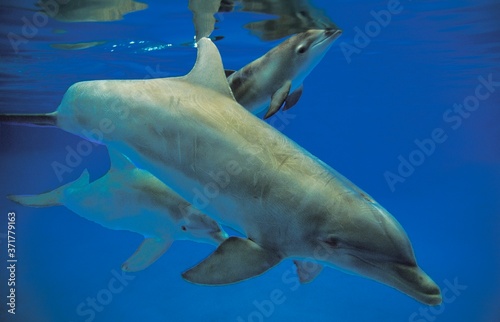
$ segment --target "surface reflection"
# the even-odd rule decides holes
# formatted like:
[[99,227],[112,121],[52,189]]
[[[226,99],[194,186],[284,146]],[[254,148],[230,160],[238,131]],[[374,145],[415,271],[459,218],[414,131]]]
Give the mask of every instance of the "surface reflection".
[[95,41],[93,42],[87,42],[68,44],[52,44],[51,47],[56,49],[69,50],[78,50],[90,48],[99,45],[106,43],[103,41]]
[[189,8],[193,14],[193,21],[195,28],[196,35],[196,39],[198,40],[203,37],[209,37],[214,29],[215,19],[214,15],[218,12],[221,5],[221,0],[189,0]]
[[261,39],[267,41],[276,40],[294,34],[306,31],[310,29],[339,29],[331,19],[320,9],[315,7],[307,0],[242,0],[231,2],[231,0],[223,0],[218,12],[225,12],[234,10],[239,11],[274,15],[278,17],[249,23],[244,26]]
[[41,0],[37,5],[49,16],[57,20],[67,22],[81,22],[104,21],[114,21],[123,19],[123,16],[129,13],[146,9],[149,5],[131,0],[87,0],[69,1],[64,4],[59,4],[56,9],[53,5],[54,0]]

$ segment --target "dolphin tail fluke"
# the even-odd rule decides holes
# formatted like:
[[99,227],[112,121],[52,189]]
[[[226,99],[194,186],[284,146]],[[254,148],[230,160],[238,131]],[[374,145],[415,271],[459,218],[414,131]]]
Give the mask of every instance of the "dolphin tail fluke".
[[56,111],[52,113],[40,114],[0,114],[0,123],[17,124],[21,125],[36,126],[50,126],[57,127],[57,116]]
[[197,284],[212,285],[221,285],[235,283],[253,277],[260,275],[276,265],[282,260],[281,256],[273,251],[265,249],[249,239],[234,237],[230,237],[219,246],[216,251],[196,266],[187,271],[182,274],[183,278],[190,282]]
[[62,199],[64,192],[69,188],[74,188],[84,186],[89,183],[89,175],[88,170],[84,170],[81,176],[76,180],[53,190],[48,192],[36,195],[13,195],[7,196],[7,198],[17,203],[25,206],[34,207],[46,207],[57,206],[62,204]]
[[143,270],[149,266],[153,263],[164,253],[168,250],[173,241],[172,239],[166,239],[146,238],[141,244],[134,254],[121,266],[122,270],[128,272],[135,272]]

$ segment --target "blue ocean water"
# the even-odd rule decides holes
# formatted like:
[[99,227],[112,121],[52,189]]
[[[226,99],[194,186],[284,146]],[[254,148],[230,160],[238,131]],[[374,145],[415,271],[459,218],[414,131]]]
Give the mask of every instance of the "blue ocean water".
[[[185,241],[175,243],[157,262],[143,272],[123,274],[119,266],[139,245],[143,237],[127,231],[111,231],[77,216],[65,208],[26,208],[8,201],[5,195],[43,192],[78,178],[84,169],[89,169],[92,181],[105,173],[109,165],[106,147],[96,146],[72,166],[72,172],[58,176],[53,168],[54,162],[65,163],[69,149],[76,149],[81,139],[58,129],[0,125],[0,298],[0,321],[405,321],[465,321],[500,322],[500,42],[499,4],[495,1],[314,1],[344,32],[306,80],[301,101],[286,114],[279,114],[269,121],[292,139],[369,193],[398,219],[410,237],[420,266],[440,285],[445,299],[441,306],[430,308],[395,290],[370,280],[327,268],[310,284],[297,286],[291,261],[287,260],[260,277],[225,287],[202,287],[186,283],[179,274],[212,252],[212,246]],[[148,8],[124,15],[122,20],[102,22],[71,22],[41,18],[33,1],[1,1],[1,65],[0,112],[52,112],[69,86],[77,81],[101,79],[134,79],[185,75],[193,65],[197,53],[193,45],[194,29],[186,1],[146,1]],[[218,13],[214,37],[223,37],[216,41],[226,68],[238,69],[277,45],[281,40],[263,42],[242,26],[270,16],[245,12]],[[16,255],[18,260],[15,273],[16,315],[8,313],[7,213],[15,211]],[[380,10],[394,9],[387,23],[378,21]],[[98,42],[79,50],[68,50],[66,44]]]

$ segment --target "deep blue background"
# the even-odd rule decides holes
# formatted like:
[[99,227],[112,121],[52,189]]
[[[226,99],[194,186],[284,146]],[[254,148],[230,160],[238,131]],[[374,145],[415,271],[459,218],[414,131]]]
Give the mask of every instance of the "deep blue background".
[[[355,44],[356,27],[363,29],[373,18],[369,13],[387,8],[387,1],[324,1],[315,1],[344,31],[320,64],[305,81],[303,98],[289,113],[294,117],[283,129],[284,133],[343,174],[373,196],[399,220],[411,238],[419,264],[444,290],[449,280],[467,286],[460,294],[424,317],[420,311],[426,307],[401,293],[366,279],[326,268],[313,283],[296,288],[281,279],[292,267],[292,261],[287,261],[260,277],[231,286],[211,288],[191,285],[182,280],[179,274],[212,251],[211,246],[179,241],[156,263],[145,271],[131,275],[135,278],[95,316],[94,321],[238,321],[238,316],[246,320],[256,309],[255,302],[269,301],[271,290],[283,291],[284,303],[276,306],[266,321],[500,321],[500,218],[500,86],[456,129],[442,119],[446,111],[473,94],[480,76],[500,81],[500,5],[495,1],[402,1],[403,10],[348,64],[341,49],[342,44]],[[81,302],[105,289],[122,262],[135,250],[142,238],[134,233],[108,230],[81,218],[62,207],[42,209],[25,208],[8,201],[5,195],[43,192],[61,185],[50,165],[55,161],[64,162],[67,146],[75,147],[81,139],[60,130],[0,125],[0,233],[6,233],[6,213],[13,210],[17,212],[17,313],[15,318],[6,315],[6,239],[1,239],[0,264],[0,319],[10,321],[84,321],[89,315],[79,316],[76,309]],[[94,23],[65,23],[52,20],[15,54],[5,35],[10,32],[21,34],[23,17],[32,18],[35,7],[30,1],[3,1],[0,16],[2,36],[0,40],[1,66],[0,112],[47,112],[55,110],[65,90],[76,81],[115,78],[125,79],[149,77],[151,69],[170,76],[184,75],[192,67],[196,53],[195,48],[181,44],[192,42],[193,28],[186,1],[147,1],[149,9],[126,15],[122,21]],[[217,14],[218,21],[214,36],[226,36],[217,43],[227,68],[237,69],[263,54],[279,42],[263,42],[241,27],[244,23],[260,19],[265,16],[246,13]],[[417,148],[414,141],[428,139],[435,128],[443,128],[448,138],[392,192],[384,177],[386,171],[398,172],[399,155],[406,158]],[[64,182],[75,180],[86,167],[94,180],[107,171],[108,159],[105,147],[97,147],[72,173],[64,175]],[[102,45],[83,50],[69,51],[52,48],[51,44],[104,41]],[[144,51],[145,47],[163,46],[161,50]]]

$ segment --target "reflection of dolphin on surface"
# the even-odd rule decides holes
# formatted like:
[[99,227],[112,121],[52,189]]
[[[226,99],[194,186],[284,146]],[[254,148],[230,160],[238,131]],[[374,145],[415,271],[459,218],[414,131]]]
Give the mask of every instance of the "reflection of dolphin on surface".
[[303,32],[312,29],[337,29],[337,27],[323,11],[313,6],[308,0],[223,0],[218,12],[226,12],[235,10],[240,11],[271,15],[278,18],[259,21],[251,22],[243,26],[261,39],[265,41],[280,39],[287,36]]
[[43,115],[0,115],[0,122],[50,124],[77,135],[90,129],[102,129],[103,142],[127,155],[135,164],[140,164],[197,207],[196,197],[203,193],[205,200],[203,211],[222,223],[245,233],[248,238],[229,237],[206,259],[182,276],[193,283],[214,285],[233,283],[262,274],[286,258],[309,260],[355,272],[391,286],[424,303],[435,305],[441,302],[440,288],[417,265],[410,241],[402,227],[387,211],[352,183],[267,124],[252,115],[234,100],[227,82],[218,50],[208,38],[198,41],[198,58],[191,72],[183,77],[148,80],[113,80],[80,82],[69,88],[56,112]]
[[221,2],[220,0],[189,0],[189,8],[193,14],[193,23],[195,28],[196,36],[196,41],[204,37],[209,37],[214,29],[215,19],[214,14],[217,13]]
[[169,247],[174,240],[186,239],[218,245],[227,238],[226,234],[215,221],[200,212],[148,172],[137,168],[124,156],[119,153],[110,151],[111,166],[107,174],[90,184],[87,170],[75,181],[62,186],[52,191],[38,195],[26,196],[9,196],[8,198],[23,205],[35,207],[42,207],[63,205],[82,217],[97,223],[107,228],[117,230],[128,230],[144,235],[145,239],[135,253],[122,265],[122,269],[129,271],[138,271],[146,268],[159,258]]
[[293,36],[271,50],[263,56],[252,62],[236,72],[228,71],[228,82],[237,101],[252,113],[258,114],[267,108],[264,118],[268,118],[278,112],[284,103],[284,110],[291,108],[299,99],[302,93],[302,82],[312,70],[321,60],[337,37],[341,34],[341,30],[310,30]]
[[67,22],[83,22],[106,21],[114,21],[123,19],[123,16],[129,13],[142,10],[148,8],[147,4],[130,0],[115,0],[97,1],[93,0],[61,1],[56,2],[52,0],[40,0],[37,4],[46,14],[57,20]]

